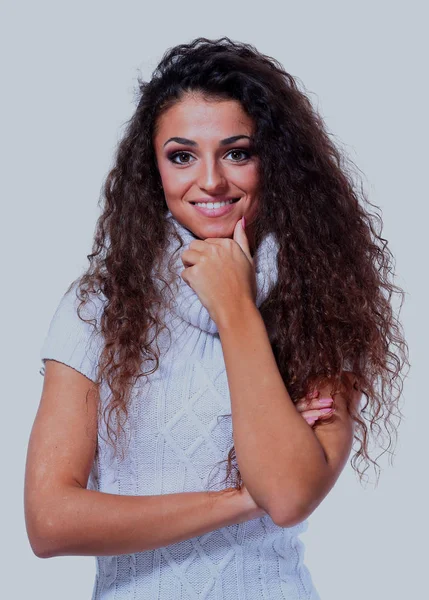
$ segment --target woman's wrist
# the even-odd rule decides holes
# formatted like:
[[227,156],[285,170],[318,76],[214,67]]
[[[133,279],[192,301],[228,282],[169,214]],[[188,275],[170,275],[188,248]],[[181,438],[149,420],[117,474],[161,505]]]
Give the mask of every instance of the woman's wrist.
[[258,506],[250,495],[244,485],[240,490],[233,488],[228,488],[219,492],[219,494],[223,496],[233,519],[232,523],[239,523],[258,518],[267,514],[265,510]]

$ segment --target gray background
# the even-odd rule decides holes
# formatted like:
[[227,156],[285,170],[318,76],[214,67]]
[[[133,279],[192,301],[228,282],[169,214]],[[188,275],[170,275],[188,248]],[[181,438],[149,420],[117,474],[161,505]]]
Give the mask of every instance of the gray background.
[[215,38],[224,35],[254,44],[261,51],[278,59],[290,73],[301,79],[332,133],[365,175],[364,183],[371,201],[382,208],[384,223],[383,234],[396,258],[397,283],[408,292],[401,316],[410,348],[411,372],[405,383],[402,402],[405,418],[401,425],[393,468],[385,455],[378,460],[383,469],[379,485],[362,486],[348,463],[334,489],[311,516],[309,530],[301,537],[306,546],[306,561],[322,600],[361,600],[422,598],[426,592],[428,520],[427,515],[427,356],[427,146],[428,131],[427,54],[427,25],[422,2],[262,2],[172,3],[51,1],[1,3],[1,40],[2,290],[2,435],[1,554],[3,598],[83,599],[91,596],[95,570],[94,557],[65,557],[43,560],[33,555],[26,534],[23,509],[23,485],[26,450],[41,391],[39,351],[53,312],[68,284],[86,267],[98,211],[97,202],[124,124],[134,110],[133,93],[138,73],[148,78],[166,48],[202,36]]

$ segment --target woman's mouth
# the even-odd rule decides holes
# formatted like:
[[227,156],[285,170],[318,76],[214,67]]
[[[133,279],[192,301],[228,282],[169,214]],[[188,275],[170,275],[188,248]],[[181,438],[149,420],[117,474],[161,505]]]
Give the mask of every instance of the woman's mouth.
[[241,199],[239,198],[233,198],[230,200],[221,202],[217,202],[191,203],[195,208],[199,212],[204,215],[208,217],[215,217],[222,216],[229,213],[233,210],[233,206]]

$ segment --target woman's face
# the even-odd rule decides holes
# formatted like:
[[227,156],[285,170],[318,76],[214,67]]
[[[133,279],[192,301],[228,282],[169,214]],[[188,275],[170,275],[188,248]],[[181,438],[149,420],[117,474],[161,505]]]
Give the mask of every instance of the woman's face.
[[[244,111],[237,100],[207,101],[197,94],[189,95],[169,109],[159,118],[154,139],[155,154],[167,205],[173,216],[196,236],[201,239],[210,237],[231,238],[237,221],[244,215],[246,222],[246,232],[252,249],[252,224],[256,215],[258,199],[258,162],[251,149],[251,139],[253,131],[253,121]],[[193,203],[209,201],[213,203],[232,199],[239,200],[221,209],[200,208]]]

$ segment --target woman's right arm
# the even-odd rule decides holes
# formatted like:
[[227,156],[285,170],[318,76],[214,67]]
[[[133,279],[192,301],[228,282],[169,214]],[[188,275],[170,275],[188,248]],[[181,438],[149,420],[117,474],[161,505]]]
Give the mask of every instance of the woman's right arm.
[[99,399],[97,386],[89,379],[74,369],[56,361],[47,360],[42,396],[29,441],[26,464],[24,501],[27,532],[33,552],[40,558],[67,555],[111,555],[135,553],[164,546],[195,537],[219,528],[253,519],[266,514],[264,510],[256,505],[244,487],[241,492],[231,488],[217,492],[189,492],[150,496],[131,496],[105,493],[86,489],[95,453],[97,436],[97,410]]

